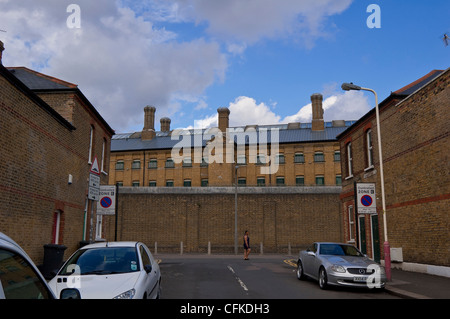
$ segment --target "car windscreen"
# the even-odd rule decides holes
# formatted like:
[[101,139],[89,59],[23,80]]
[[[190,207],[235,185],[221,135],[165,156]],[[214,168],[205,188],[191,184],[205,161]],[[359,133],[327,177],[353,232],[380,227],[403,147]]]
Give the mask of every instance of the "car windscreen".
[[53,297],[46,285],[33,268],[28,261],[21,256],[8,250],[0,248],[0,294],[3,298],[10,299],[52,299]]
[[104,247],[100,248],[82,249],[76,252],[66,263],[58,275],[71,275],[75,273],[82,275],[92,275],[115,274],[133,272],[140,270],[136,249],[135,247]]
[[347,256],[352,256],[361,257],[364,255],[355,247],[350,245],[332,244],[321,244],[320,247],[320,254],[323,255]]

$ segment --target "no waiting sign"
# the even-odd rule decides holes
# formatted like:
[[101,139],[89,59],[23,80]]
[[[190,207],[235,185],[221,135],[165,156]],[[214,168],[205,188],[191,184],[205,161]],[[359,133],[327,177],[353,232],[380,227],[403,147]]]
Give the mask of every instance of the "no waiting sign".
[[100,186],[99,199],[97,203],[97,214],[100,215],[115,215],[115,211],[116,191],[116,186],[111,186],[103,185],[105,186]]
[[376,200],[375,183],[356,183],[357,201],[357,210],[359,214],[376,214]]

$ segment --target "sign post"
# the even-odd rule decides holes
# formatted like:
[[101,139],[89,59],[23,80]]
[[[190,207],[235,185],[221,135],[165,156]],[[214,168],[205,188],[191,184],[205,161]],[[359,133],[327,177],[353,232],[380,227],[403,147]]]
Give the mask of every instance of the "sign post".
[[376,209],[376,200],[375,183],[356,183],[357,202],[357,206],[358,214],[377,214]]
[[99,200],[100,192],[100,172],[97,157],[95,157],[90,169],[89,176],[89,178],[88,199],[91,200],[90,224],[90,233],[89,240],[92,241],[93,239],[93,225],[94,205],[93,201],[97,201]]

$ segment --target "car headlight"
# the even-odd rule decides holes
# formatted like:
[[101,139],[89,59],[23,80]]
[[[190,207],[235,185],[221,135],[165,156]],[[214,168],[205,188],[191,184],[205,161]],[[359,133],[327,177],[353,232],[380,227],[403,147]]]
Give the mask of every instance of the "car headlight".
[[127,291],[122,293],[112,299],[132,299],[134,297],[135,293],[135,289],[131,289]]
[[346,271],[346,270],[343,266],[334,264],[334,265],[331,266],[331,270],[336,271],[334,272],[345,273]]

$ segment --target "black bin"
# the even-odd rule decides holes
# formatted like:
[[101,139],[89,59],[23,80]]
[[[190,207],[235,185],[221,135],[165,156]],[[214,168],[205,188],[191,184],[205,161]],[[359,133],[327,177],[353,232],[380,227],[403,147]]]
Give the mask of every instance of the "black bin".
[[42,267],[42,273],[45,279],[49,280],[49,279],[53,278],[56,273],[62,265],[63,262],[64,252],[67,248],[67,247],[63,245],[53,244],[45,244],[44,247],[44,259]]

